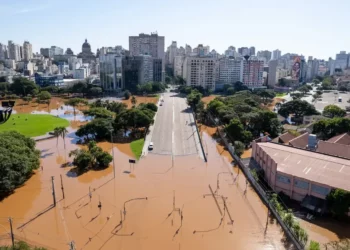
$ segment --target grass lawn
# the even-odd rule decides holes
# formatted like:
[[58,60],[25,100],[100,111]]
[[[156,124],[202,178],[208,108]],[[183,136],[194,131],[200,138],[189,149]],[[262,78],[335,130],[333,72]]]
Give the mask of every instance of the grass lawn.
[[142,153],[142,151],[144,144],[144,139],[138,139],[140,140],[136,140],[130,143],[130,146],[133,153],[137,159],[139,159]]
[[69,126],[69,121],[50,115],[28,114],[12,114],[9,120],[5,123],[0,126],[0,132],[14,130],[24,135],[29,137],[33,137],[43,135],[48,132],[53,131],[55,127],[62,126],[66,127]]
[[286,93],[276,93],[276,97],[282,97],[288,94]]

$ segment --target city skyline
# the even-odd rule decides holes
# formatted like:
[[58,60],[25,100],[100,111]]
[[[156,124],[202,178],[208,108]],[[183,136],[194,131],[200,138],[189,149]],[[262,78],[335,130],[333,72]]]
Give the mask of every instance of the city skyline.
[[[97,3],[75,2],[62,1],[61,5],[67,7],[57,8],[52,12],[54,5],[40,0],[18,0],[14,2],[6,0],[0,4],[0,8],[4,10],[4,16],[11,19],[3,29],[4,36],[0,37],[0,42],[6,44],[9,39],[21,45],[26,39],[32,44],[34,52],[39,52],[41,48],[45,48],[54,45],[61,47],[65,50],[69,47],[77,54],[81,51],[81,44],[87,38],[94,53],[99,47],[121,45],[128,50],[128,36],[134,36],[140,33],[149,33],[157,31],[159,35],[165,36],[165,47],[169,46],[172,41],[177,41],[178,46],[184,46],[188,44],[195,48],[198,44],[208,45],[221,54],[230,46],[241,47],[256,46],[256,51],[263,50],[271,51],[278,49],[285,53],[295,53],[322,59],[334,58],[336,53],[342,50],[349,51],[350,38],[345,37],[342,33],[346,28],[346,10],[350,8],[350,3],[343,1],[337,1],[337,5],[331,6],[314,1],[307,2],[297,1],[279,6],[278,1],[269,1],[262,3],[256,0],[248,6],[243,3],[234,3],[225,0],[210,6],[200,5],[197,12],[199,1],[186,2],[182,0],[173,5],[157,0],[145,3],[140,1],[128,2],[104,0]],[[327,23],[320,13],[327,11]],[[287,13],[295,13],[295,19],[288,17]],[[224,13],[231,9],[236,11]],[[334,37],[343,37],[335,40]],[[124,24],[118,27],[118,23]]]

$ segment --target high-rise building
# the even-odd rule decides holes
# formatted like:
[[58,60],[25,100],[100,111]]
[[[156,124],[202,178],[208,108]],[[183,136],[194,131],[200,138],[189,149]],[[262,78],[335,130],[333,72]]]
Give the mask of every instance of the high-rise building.
[[7,58],[7,49],[6,45],[0,43],[0,60],[8,59]]
[[64,50],[62,48],[55,46],[51,46],[50,50],[51,52],[50,51],[51,56],[59,55],[63,55],[64,54]]
[[242,48],[238,48],[238,53],[243,56],[251,54],[250,53],[248,47],[240,47]]
[[238,58],[236,59],[232,57],[224,57],[219,60],[219,68],[218,66],[219,74],[219,83],[222,84],[232,84],[238,81],[242,82],[243,76],[243,58]]
[[192,53],[192,49],[191,46],[186,44],[185,48],[185,52],[186,56],[188,56]]
[[168,48],[169,53],[168,56],[169,57],[168,60],[169,60],[168,63],[173,66],[174,64],[174,59],[177,54],[177,50],[178,50],[177,46],[177,42],[176,41],[172,41],[172,43]]
[[272,55],[271,51],[265,50],[261,51],[258,51],[257,56],[260,60],[262,60],[266,63],[268,63],[271,59],[271,55]]
[[183,74],[183,68],[184,64],[185,56],[181,55],[180,56],[176,56],[174,59],[174,74],[175,78],[177,76],[182,76]]
[[32,45],[33,44],[31,44],[27,41],[25,41],[23,45],[23,59],[26,61],[28,61],[32,59],[33,58]]
[[180,46],[180,49],[179,47],[177,55],[180,56],[185,56],[186,52],[184,47]]
[[160,36],[159,37],[157,33],[151,33],[151,35],[141,33],[139,36],[129,36],[129,47],[130,55],[133,56],[145,55],[149,55],[153,58],[165,59],[164,58],[164,45],[165,41],[164,36]]
[[255,57],[250,57],[248,60],[244,60],[243,65],[243,82],[249,89],[257,88],[261,87],[263,84],[264,61],[259,59]]
[[50,48],[40,48],[40,54],[47,58],[49,58],[53,57],[52,50],[51,52]]
[[331,58],[329,58],[328,65],[328,69],[330,72],[331,77],[333,74],[334,76],[335,68],[335,60],[334,60]]
[[11,40],[9,41],[8,42],[8,47],[9,59],[12,59],[16,61],[16,62],[21,60],[20,51],[20,46],[18,44],[14,44]]
[[273,53],[272,57],[273,59],[274,60],[278,60],[281,56],[281,51],[277,49],[278,50],[274,50]]
[[89,63],[96,60],[94,53],[92,53],[91,47],[86,38],[85,41],[82,45],[82,52],[77,55],[78,58],[82,58],[83,63]]
[[278,61],[276,60],[270,60],[268,66],[269,64],[268,77],[268,86],[273,88],[277,82],[277,71]]
[[124,89],[122,82],[122,56],[119,54],[100,54],[99,60],[100,62],[100,79],[102,87],[107,91],[120,91],[123,87]]
[[236,50],[235,47],[231,46],[229,47],[228,48],[225,52],[225,56],[228,57],[234,57],[235,55]]
[[344,69],[348,67],[348,65],[349,55],[345,53],[347,52],[345,51],[340,51],[340,53],[338,54],[336,54],[335,64],[335,68],[344,70]]
[[249,48],[249,55],[251,56],[255,56],[255,47],[253,46]]
[[216,66],[216,59],[208,57],[186,57],[183,68],[183,76],[186,80],[186,84],[193,87],[196,86],[201,86],[206,89],[215,89]]
[[149,55],[142,55],[138,56],[127,56],[122,59],[122,75],[124,88],[131,90],[135,90],[138,84],[143,84],[149,82],[153,80],[153,62],[154,58]]
[[162,82],[162,59],[154,58],[153,61],[153,81],[156,82]]

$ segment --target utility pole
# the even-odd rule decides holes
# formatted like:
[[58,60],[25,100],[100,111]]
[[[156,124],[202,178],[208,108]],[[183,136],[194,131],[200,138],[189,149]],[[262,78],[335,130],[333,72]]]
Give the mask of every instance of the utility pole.
[[113,127],[110,131],[111,137],[112,151],[113,165],[113,169],[114,177],[115,179],[115,160],[114,151],[113,146],[114,148],[113,139],[113,134],[112,136],[113,132]]
[[10,229],[11,233],[12,247],[14,250],[14,237],[12,223],[12,219],[13,218],[9,217]]
[[63,184],[62,175],[60,175],[61,184],[62,196],[63,194],[63,199],[65,199],[65,196]]
[[52,189],[53,201],[53,205],[56,206],[55,190],[54,185],[54,176],[51,177],[52,179],[51,178],[52,182]]

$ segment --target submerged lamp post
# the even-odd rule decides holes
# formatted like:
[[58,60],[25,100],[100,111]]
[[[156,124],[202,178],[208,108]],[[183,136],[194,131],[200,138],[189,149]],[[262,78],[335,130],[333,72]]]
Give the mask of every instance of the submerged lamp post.
[[2,104],[0,108],[0,124],[2,124],[6,122],[10,117],[12,113],[12,108],[15,104],[15,101],[2,101]]

